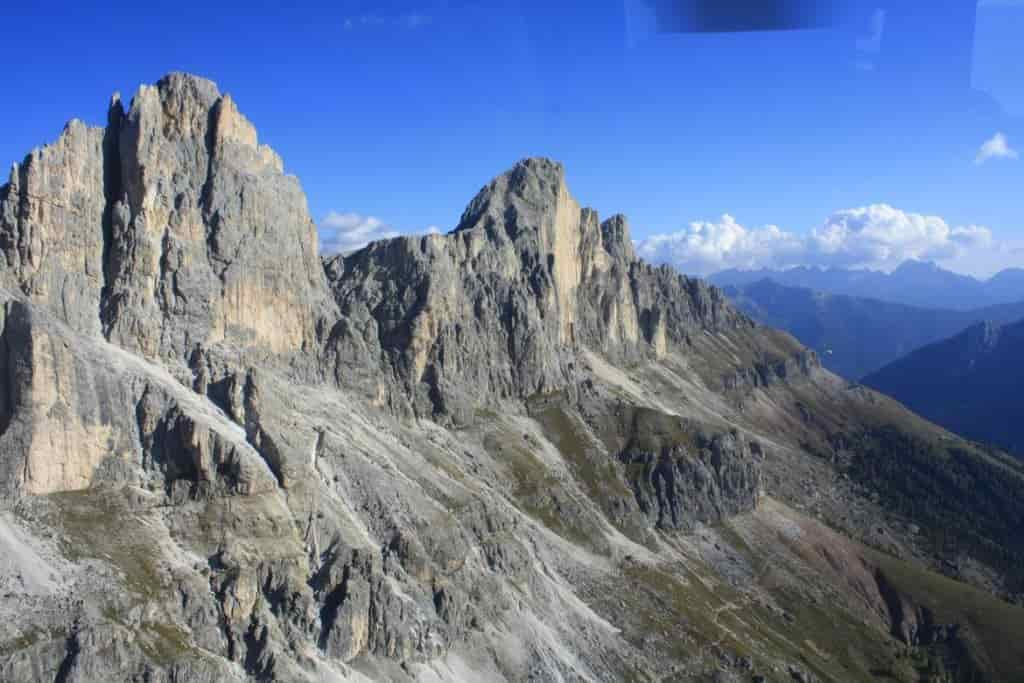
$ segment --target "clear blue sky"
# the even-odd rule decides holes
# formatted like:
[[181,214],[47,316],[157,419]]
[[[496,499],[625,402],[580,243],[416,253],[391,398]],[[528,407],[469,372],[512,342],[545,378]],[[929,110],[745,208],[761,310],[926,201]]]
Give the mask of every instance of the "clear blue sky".
[[111,91],[131,92],[171,70],[207,75],[228,91],[305,187],[314,219],[323,220],[331,210],[376,217],[401,232],[454,226],[464,205],[487,180],[526,155],[547,155],[565,162],[574,194],[606,215],[622,211],[630,217],[635,238],[676,231],[693,221],[716,221],[725,212],[747,227],[773,224],[802,236],[838,210],[885,202],[904,211],[940,216],[951,225],[984,225],[1000,240],[1024,240],[1024,158],[974,162],[981,144],[998,132],[1024,153],[1024,2],[984,1],[973,32],[960,3],[869,2],[839,29],[731,34],[653,34],[645,29],[643,3],[597,1],[559,9],[559,3],[337,3],[329,8],[283,8],[274,3],[227,8],[218,3],[126,3],[124,8],[13,4],[4,11],[5,95],[0,111],[0,161],[13,162],[35,146],[54,139],[71,116],[100,124]]

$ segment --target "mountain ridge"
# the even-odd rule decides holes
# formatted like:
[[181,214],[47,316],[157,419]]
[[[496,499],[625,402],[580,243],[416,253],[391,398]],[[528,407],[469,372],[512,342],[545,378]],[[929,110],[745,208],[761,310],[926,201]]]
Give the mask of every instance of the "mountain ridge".
[[[883,674],[912,681],[941,666],[958,680],[1004,680],[1024,663],[1002,646],[1024,621],[1019,595],[1024,541],[1015,534],[1024,479],[1019,463],[961,440],[878,394],[839,379],[788,334],[758,325],[731,306],[717,287],[635,259],[623,216],[601,219],[572,198],[559,163],[527,159],[483,186],[451,233],[376,242],[350,255],[321,259],[302,192],[227,95],[203,78],[174,74],[139,90],[127,112],[115,99],[106,129],[70,125],[55,145],[32,154],[0,191],[0,565],[0,679],[77,681],[368,680],[847,680]],[[912,490],[898,490],[879,473],[898,466]],[[970,482],[991,487],[983,505],[970,505]]]
[[1024,339],[1024,319],[1005,325],[983,320],[951,337],[926,346],[880,369],[864,378],[865,384],[892,396],[933,421],[970,438],[991,443],[1019,454],[1024,453],[1024,443],[1017,427],[1022,416],[1015,408],[1018,403],[1015,398],[1020,379],[1019,364],[1015,362]]
[[782,285],[801,287],[836,294],[876,299],[931,309],[940,300],[943,307],[963,310],[1019,301],[1024,297],[1024,282],[1020,277],[1020,269],[1008,268],[984,281],[943,269],[934,263],[908,260],[890,273],[865,269],[820,268],[801,266],[784,270],[763,269],[757,270],[724,270],[710,276],[710,281],[717,285],[742,287],[762,279],[771,279]]
[[767,278],[741,287],[725,286],[724,292],[736,306],[760,323],[787,330],[802,343],[815,350],[827,368],[852,380],[858,380],[922,346],[955,334],[975,323],[983,321],[1008,322],[1024,317],[1024,301],[965,310],[914,307],[875,299],[820,292],[805,288],[787,287]]

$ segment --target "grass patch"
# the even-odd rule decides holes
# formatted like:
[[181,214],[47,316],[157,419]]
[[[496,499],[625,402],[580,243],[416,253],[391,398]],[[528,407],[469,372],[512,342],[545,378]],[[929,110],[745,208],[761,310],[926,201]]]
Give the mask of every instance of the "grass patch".
[[[661,645],[674,659],[684,660],[693,656],[695,647],[717,646],[740,655],[749,655],[749,649],[731,631],[729,624],[722,622],[722,615],[732,607],[726,598],[731,592],[727,589],[713,591],[706,587],[696,575],[681,567],[674,573],[655,566],[643,564],[629,564],[624,567],[624,576],[640,600],[636,614],[639,619],[637,636],[661,635],[666,640]],[[679,637],[680,628],[688,638]],[[679,577],[680,572],[686,574],[685,580]]]
[[123,616],[134,606],[159,600],[170,588],[158,564],[161,550],[139,513],[133,509],[123,489],[96,489],[52,494],[46,497],[52,503],[56,520],[63,532],[62,553],[71,560],[95,559],[111,564],[123,573],[126,593],[107,596],[100,609],[107,621],[134,632],[138,637],[136,642],[144,655],[156,666],[166,666],[185,657],[200,652],[190,641],[189,633],[174,624],[155,621],[145,621],[140,624],[129,623]]
[[[834,585],[823,576],[807,577],[801,563],[792,566],[789,554],[778,554],[778,546],[762,549],[757,542],[752,545],[730,522],[714,525],[715,530],[725,542],[746,559],[755,572],[753,583],[771,598],[776,608],[760,601],[749,600],[740,614],[745,626],[745,634],[762,654],[787,662],[798,663],[824,681],[918,681],[912,662],[902,657],[900,645],[879,622],[861,614],[838,597],[830,598]],[[796,558],[800,556],[799,548],[791,546]],[[824,591],[816,596],[815,585]]]
[[1024,608],[1007,603],[981,590],[895,558],[873,549],[868,549],[864,552],[875,563],[886,579],[896,590],[916,604],[925,607],[934,614],[936,622],[942,624],[960,624],[968,644],[978,648],[976,663],[997,680],[1013,680],[1024,671],[1024,650],[1018,644],[1020,634],[1024,633]]
[[605,502],[610,497],[632,497],[632,492],[620,477],[615,462],[595,450],[583,427],[565,409],[559,401],[546,405],[534,414],[548,438],[552,441],[569,464],[575,476],[583,485],[585,492],[594,500],[600,504]]
[[762,634],[767,645],[788,653],[791,659],[800,662],[825,680],[844,681],[872,681],[882,674],[896,680],[913,681],[911,668],[897,658],[898,648],[895,641],[877,627],[860,620],[849,613],[844,605],[810,602],[802,592],[788,587],[772,591],[773,596],[779,605],[791,615],[791,619],[780,623],[779,617],[758,606],[759,624],[765,625]]
[[47,497],[54,505],[57,512],[59,526],[64,530],[62,553],[73,561],[89,558],[110,562],[124,573],[128,589],[144,601],[154,598],[167,586],[154,559],[160,555],[156,543],[149,539],[150,533],[136,513],[131,510],[121,490],[86,490],[51,494]]
[[512,496],[521,510],[563,538],[573,543],[596,551],[595,539],[601,538],[600,530],[586,523],[585,513],[573,499],[556,476],[551,471],[531,450],[518,443],[519,436],[506,432],[488,436],[485,440],[485,446],[508,471],[512,480]]
[[159,665],[166,665],[178,660],[188,654],[196,652],[196,648],[190,643],[188,634],[175,625],[155,622],[147,622],[142,625],[142,632],[146,637],[140,639],[140,647],[150,660]]

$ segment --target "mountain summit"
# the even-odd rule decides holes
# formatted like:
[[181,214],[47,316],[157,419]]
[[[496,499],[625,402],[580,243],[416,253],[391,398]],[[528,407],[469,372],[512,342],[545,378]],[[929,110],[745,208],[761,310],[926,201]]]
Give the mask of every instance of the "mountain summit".
[[150,357],[181,358],[199,344],[211,344],[230,336],[233,342],[281,353],[313,348],[316,323],[331,307],[318,257],[315,229],[297,180],[284,174],[281,159],[258,140],[254,126],[240,113],[229,95],[222,95],[211,81],[184,74],[170,74],[153,86],[140,86],[126,113],[117,94],[112,98],[106,128],[90,128],[76,120],[68,124],[55,144],[36,150],[12,170],[10,182],[0,194],[0,229],[7,282],[37,303],[44,304],[77,331],[98,335]]
[[1024,584],[1024,469],[1012,459],[961,440],[864,387],[849,384],[822,368],[816,355],[784,333],[760,326],[732,307],[717,288],[635,258],[625,217],[601,219],[571,196],[561,164],[526,158],[482,188],[450,233],[378,241],[352,254],[322,259],[300,186],[227,95],[206,79],[174,73],[138,90],[127,109],[115,96],[102,129],[71,122],[54,144],[31,152],[0,193],[0,680],[112,681],[847,680],[881,676],[912,681],[940,667],[959,680],[1009,680],[1024,668],[1024,655],[1005,646],[1024,628],[1024,609],[1013,605]]
[[[328,278],[342,313],[328,346],[340,372],[366,373],[375,393],[388,396],[388,403],[411,401],[410,408],[419,415],[452,417],[464,422],[474,410],[501,398],[519,398],[572,386],[579,379],[578,354],[588,349],[625,363],[664,357],[668,348],[703,330],[750,330],[752,323],[729,307],[719,290],[665,268],[652,268],[634,257],[626,219],[620,215],[601,222],[594,210],[580,207],[568,190],[562,166],[547,159],[525,159],[484,187],[469,205],[451,234],[401,238],[373,244],[354,254],[327,261]],[[794,345],[781,353],[799,353]]]

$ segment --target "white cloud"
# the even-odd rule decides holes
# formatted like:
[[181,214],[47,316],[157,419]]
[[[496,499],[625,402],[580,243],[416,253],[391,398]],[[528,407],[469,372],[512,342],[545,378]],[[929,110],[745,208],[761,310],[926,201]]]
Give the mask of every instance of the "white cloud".
[[741,268],[746,269],[767,266],[783,266],[798,258],[804,247],[800,238],[773,225],[750,229],[738,224],[732,216],[724,214],[718,222],[693,222],[685,229],[679,232],[651,237],[636,243],[637,254],[653,262],[673,263],[685,271],[701,274],[706,274],[727,268]]
[[953,241],[965,248],[987,248],[993,245],[993,239],[991,231],[986,227],[974,225],[957,227],[952,230],[950,237]]
[[650,237],[637,243],[637,253],[650,261],[674,264],[685,272],[704,275],[728,268],[784,268],[797,265],[812,265],[842,267],[866,267],[888,270],[909,259],[948,261],[971,251],[989,249],[992,244],[992,234],[987,228],[975,225],[951,227],[940,217],[906,212],[885,204],[867,206],[835,212],[820,226],[801,236],[772,225],[756,228],[743,227],[732,216],[724,215],[717,223],[695,222],[680,232]]
[[1016,159],[1019,155],[1015,149],[1011,148],[1005,134],[998,132],[982,144],[977,153],[975,160],[976,165],[980,165],[993,158],[1001,158]]
[[424,230],[404,233],[374,216],[367,216],[353,212],[330,211],[319,224],[318,230],[322,254],[346,253],[359,249],[373,241],[393,238],[403,234],[439,234],[443,232],[435,225],[429,225]]
[[399,233],[375,216],[366,216],[352,212],[344,212],[330,211],[321,222],[319,226],[319,232],[322,250],[326,254],[352,251],[362,247],[374,240],[396,237]]
[[877,204],[835,212],[818,228],[813,229],[807,241],[809,260],[822,265],[849,267],[864,266],[882,268],[894,267],[908,259],[932,260],[953,258],[966,248],[974,247],[991,240],[991,234],[985,227],[973,226],[952,228],[940,217],[907,212],[885,204]]

